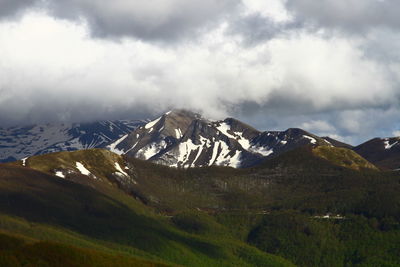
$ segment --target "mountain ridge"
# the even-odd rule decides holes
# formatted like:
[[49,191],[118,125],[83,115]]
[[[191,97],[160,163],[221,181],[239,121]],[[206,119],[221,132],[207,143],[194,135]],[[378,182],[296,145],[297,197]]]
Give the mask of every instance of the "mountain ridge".
[[214,121],[203,118],[198,114],[184,110],[173,110],[137,129],[122,139],[112,144],[108,147],[111,151],[174,167],[197,167],[214,165],[236,167],[250,167],[269,156],[279,154],[301,146],[310,144],[317,145],[333,145],[328,141],[301,129],[291,128],[285,131],[270,131],[262,132],[234,118],[228,118],[224,120]]
[[48,124],[40,124],[23,127],[18,127],[0,128],[0,162],[19,160],[30,156],[62,151],[71,151],[92,148],[103,148],[122,136],[127,134],[139,126],[145,123],[144,121],[130,120],[120,120],[116,121],[101,121],[90,123],[70,123]]
[[375,138],[355,147],[329,137],[320,137],[304,130],[299,128],[292,128],[282,131],[260,131],[241,121],[231,117],[221,120],[210,120],[197,113],[182,109],[174,109],[153,120],[131,121],[127,120],[119,121],[103,121],[80,124],[47,124],[22,127],[0,128],[0,162],[19,160],[35,155],[64,151],[70,151],[94,148],[105,148],[120,155],[124,154],[138,158],[173,167],[198,167],[215,165],[222,166],[228,166],[236,168],[253,166],[268,158],[273,157],[305,145],[320,146],[328,146],[351,149],[378,167],[389,170],[395,170],[400,168],[400,138]]

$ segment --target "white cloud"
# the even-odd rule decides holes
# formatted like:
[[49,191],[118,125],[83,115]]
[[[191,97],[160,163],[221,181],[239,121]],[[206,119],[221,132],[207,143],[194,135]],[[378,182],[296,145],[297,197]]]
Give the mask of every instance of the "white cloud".
[[304,122],[301,126],[303,129],[314,132],[319,132],[332,133],[336,131],[335,127],[334,127],[327,122],[326,121],[318,120],[311,120],[313,121]]
[[285,5],[285,0],[242,0],[245,7],[245,14],[248,15],[255,14],[259,14],[265,17],[272,19],[273,21],[281,23],[290,21],[292,18],[288,11],[286,10]]
[[[284,28],[281,33],[244,46],[239,31],[235,36],[227,33],[232,21],[244,19],[243,12],[235,13],[233,5],[227,11],[222,8],[226,1],[221,3],[211,0],[203,2],[174,0],[172,7],[157,0],[137,7],[122,1],[109,8],[98,5],[98,1],[63,2],[71,5],[62,17],[69,20],[58,19],[49,11],[31,11],[15,22],[3,21],[0,25],[0,121],[5,123],[34,122],[41,120],[84,120],[127,117],[140,113],[153,114],[175,107],[194,109],[215,118],[238,114],[256,114],[260,125],[268,125],[263,120],[268,116],[269,120],[276,122],[272,127],[288,127],[301,126],[311,131],[343,137],[346,141],[357,135],[371,136],[391,133],[397,129],[393,122],[399,113],[400,58],[396,57],[394,52],[400,45],[396,40],[400,34],[394,29],[382,31],[375,29],[364,36],[350,36],[341,32],[309,31],[307,27]],[[265,1],[245,0],[246,14],[257,14],[283,25],[290,20],[284,6],[285,1],[273,0]],[[91,34],[98,27],[110,27],[119,23],[129,14],[144,14],[134,18],[138,29],[133,29],[128,38],[112,39],[95,39]],[[153,42],[153,38],[165,38],[159,32],[168,29],[164,34],[181,34],[180,28],[172,27],[170,22],[181,22],[193,19],[183,31],[193,29],[194,38],[168,43]],[[180,15],[178,5],[183,4],[190,12]],[[203,13],[210,9],[214,11],[211,17],[203,17]],[[161,3],[161,10],[153,10],[151,5]],[[113,34],[125,36],[128,29]],[[80,19],[72,19],[76,14],[81,15]],[[190,18],[197,9],[200,13]],[[256,23],[265,23],[263,18]],[[266,23],[261,29],[269,28]]]
[[397,130],[392,132],[393,136],[400,137],[400,130]]

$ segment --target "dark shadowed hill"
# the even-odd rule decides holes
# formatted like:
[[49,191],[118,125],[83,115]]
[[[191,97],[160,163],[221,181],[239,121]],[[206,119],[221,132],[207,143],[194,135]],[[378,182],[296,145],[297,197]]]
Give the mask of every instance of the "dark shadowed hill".
[[384,138],[386,139],[376,138],[368,141],[354,148],[353,150],[380,168],[393,170],[400,169],[400,137],[394,137],[392,138]]

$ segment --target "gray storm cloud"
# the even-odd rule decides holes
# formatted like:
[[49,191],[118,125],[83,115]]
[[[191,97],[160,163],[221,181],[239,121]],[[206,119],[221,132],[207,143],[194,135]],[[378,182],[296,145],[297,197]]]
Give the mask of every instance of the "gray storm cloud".
[[10,16],[17,12],[36,5],[46,10],[55,16],[65,19],[78,20],[83,18],[90,25],[91,33],[99,37],[108,37],[117,38],[133,36],[137,38],[148,40],[167,40],[169,41],[182,38],[188,35],[192,37],[211,26],[235,10],[240,2],[239,0],[167,0],[130,1],[122,0],[107,1],[95,0],[1,0],[0,5],[0,16]]
[[[0,24],[0,125],[8,125],[52,121],[87,121],[100,119],[141,118],[155,116],[172,108],[186,108],[201,112],[206,116],[217,119],[227,116],[237,116],[261,129],[280,130],[290,127],[301,127],[319,134],[329,135],[354,143],[375,136],[389,135],[400,130],[397,119],[400,114],[400,57],[398,53],[400,46],[400,34],[396,27],[397,19],[389,11],[399,5],[393,1],[295,1],[267,0],[271,3],[279,4],[291,15],[286,19],[278,20],[263,8],[263,1],[254,0],[238,1],[153,0],[135,3],[120,0],[111,2],[82,0],[58,1],[0,1],[0,9],[3,20]],[[372,7],[379,12],[370,15]],[[9,19],[18,13],[19,19]]]
[[12,19],[20,15],[25,11],[30,8],[36,7],[36,5],[40,3],[39,2],[38,0],[0,0],[0,20],[5,18],[6,19]]
[[286,4],[288,9],[293,12],[297,20],[309,22],[313,26],[317,27],[336,28],[354,33],[366,33],[370,28],[383,27],[389,27],[397,30],[400,25],[400,17],[397,15],[400,8],[400,2],[396,0],[323,0],[319,1],[307,0],[287,0]]

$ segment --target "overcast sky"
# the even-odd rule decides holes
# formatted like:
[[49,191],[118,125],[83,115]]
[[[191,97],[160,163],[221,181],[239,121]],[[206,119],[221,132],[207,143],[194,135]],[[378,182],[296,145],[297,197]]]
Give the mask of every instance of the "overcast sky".
[[290,127],[300,127],[319,135],[327,135],[356,145],[372,137],[400,135],[400,0],[142,0],[0,0],[0,126],[56,121],[69,121],[76,122],[103,119],[150,118],[173,108],[186,108],[203,113],[205,117],[218,119],[230,116],[238,118],[262,130],[284,130]]

